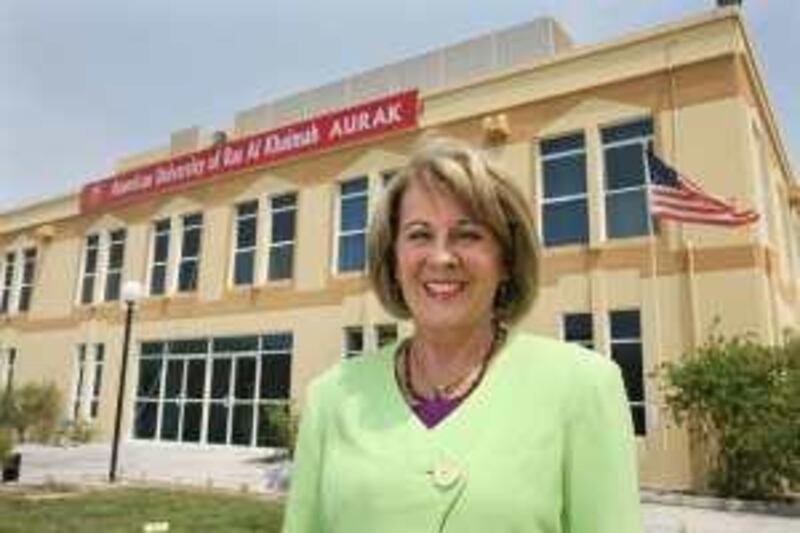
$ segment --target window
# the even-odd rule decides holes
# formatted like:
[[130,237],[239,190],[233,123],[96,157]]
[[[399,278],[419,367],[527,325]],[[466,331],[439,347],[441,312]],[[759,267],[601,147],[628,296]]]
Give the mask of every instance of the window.
[[97,343],[93,345],[82,343],[76,346],[73,383],[72,418],[76,420],[84,418],[88,415],[92,419],[96,418],[99,412],[105,357],[105,344]]
[[563,339],[567,342],[577,343],[589,349],[594,349],[593,334],[593,318],[591,313],[568,313],[563,316]]
[[[106,232],[93,233],[86,236],[85,243],[79,300],[81,304],[91,304],[101,297],[105,301],[112,301],[119,300],[122,281],[122,274],[124,262],[126,231],[124,227]],[[97,284],[98,280],[104,281],[103,285]]]
[[296,228],[296,211],[297,197],[296,193],[288,193],[275,196],[270,199],[271,220],[271,227],[269,248],[268,279],[272,281],[293,278],[293,268],[294,246]]
[[154,222],[153,227],[152,259],[150,273],[149,288],[150,296],[163,295],[166,291],[166,285],[169,256],[171,221],[168,217]]
[[261,335],[247,335],[209,338],[148,341],[141,344],[133,433],[136,439],[184,442],[188,443],[256,446],[275,445],[277,421],[272,417],[287,414],[291,385],[291,366],[293,339],[292,332],[274,332]]
[[94,302],[94,294],[95,282],[98,270],[100,238],[99,234],[91,234],[86,237],[85,244],[85,249],[80,301],[84,304],[88,304]]
[[14,282],[15,273],[16,253],[14,252],[8,252],[5,256],[5,262],[3,272],[3,279],[2,300],[0,300],[0,313],[7,313],[11,311],[11,300]]
[[393,324],[379,324],[375,326],[375,336],[377,349],[393,343],[398,339],[398,331],[397,324]]
[[643,349],[641,335],[640,314],[639,310],[616,310],[610,312],[611,344],[611,357],[619,365],[621,369],[632,416],[634,428],[637,435],[644,435],[646,431],[645,395],[643,375]]
[[189,292],[197,290],[203,222],[203,216],[201,212],[182,216],[182,230],[181,255],[178,267],[178,281],[177,286],[179,292]]
[[87,344],[79,344],[77,348],[74,385],[73,406],[72,414],[74,420],[80,419],[82,414],[82,409],[84,394],[84,384],[86,372]]
[[37,252],[37,248],[29,248],[24,250],[23,255],[22,277],[20,287],[18,306],[18,310],[22,312],[29,310],[33,291],[33,284],[35,275]]
[[99,342],[95,347],[93,366],[94,368],[92,384],[92,392],[90,406],[90,418],[96,418],[99,412],[100,398],[102,383],[105,349],[105,345]]
[[601,137],[603,145],[605,188],[606,235],[610,238],[618,238],[650,234],[652,225],[647,200],[647,186],[649,182],[649,174],[646,161],[646,151],[652,146],[653,128],[652,120],[648,118],[601,129]]
[[109,232],[109,241],[108,262],[106,272],[106,277],[104,296],[104,301],[114,301],[119,300],[120,294],[125,247],[126,233],[126,229],[119,229]]
[[29,311],[31,304],[36,267],[37,251],[35,247],[5,252],[0,281],[0,314]]
[[368,212],[368,177],[360,177],[340,184],[340,199],[338,223],[337,250],[337,271],[341,273],[355,271],[360,271],[364,269],[366,260],[366,235]]
[[233,279],[233,285],[249,285],[254,282],[257,236],[258,208],[258,200],[240,203],[236,208],[236,222]]
[[542,185],[542,199],[541,212],[543,241],[546,246],[553,246],[574,243],[585,243],[589,241],[589,225],[586,174],[586,159],[584,133],[579,133],[546,140],[540,143]]
[[343,354],[345,358],[355,357],[363,354],[365,346],[364,339],[364,329],[360,326],[349,326],[344,329],[344,347]]

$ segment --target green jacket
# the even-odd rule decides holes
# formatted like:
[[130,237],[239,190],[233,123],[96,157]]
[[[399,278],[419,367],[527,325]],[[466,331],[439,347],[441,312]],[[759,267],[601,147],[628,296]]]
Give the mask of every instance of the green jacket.
[[283,533],[424,533],[428,532],[481,533],[637,533],[641,532],[635,451],[628,406],[618,367],[607,358],[573,345],[526,334],[513,334],[495,358],[480,385],[456,410],[432,429],[427,429],[405,403],[394,378],[393,346],[372,355],[345,361],[315,380],[310,387],[302,418]]

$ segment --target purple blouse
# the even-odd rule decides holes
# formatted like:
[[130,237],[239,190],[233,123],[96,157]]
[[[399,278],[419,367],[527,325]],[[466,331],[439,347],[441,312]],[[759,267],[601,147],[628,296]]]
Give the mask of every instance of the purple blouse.
[[415,404],[411,406],[414,412],[427,428],[431,428],[435,426],[445,418],[458,407],[469,394],[452,399],[437,397],[431,399],[419,398]]

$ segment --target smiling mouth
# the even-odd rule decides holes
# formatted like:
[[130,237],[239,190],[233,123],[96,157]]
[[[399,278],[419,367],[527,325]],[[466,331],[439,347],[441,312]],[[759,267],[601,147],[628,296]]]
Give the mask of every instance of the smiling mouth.
[[427,296],[439,300],[448,300],[457,296],[463,291],[466,286],[466,282],[425,282],[423,286]]

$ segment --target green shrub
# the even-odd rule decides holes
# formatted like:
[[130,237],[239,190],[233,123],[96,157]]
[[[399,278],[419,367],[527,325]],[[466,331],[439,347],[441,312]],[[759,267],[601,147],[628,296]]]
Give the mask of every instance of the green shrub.
[[55,437],[62,411],[62,396],[55,384],[42,382],[25,384],[21,387],[4,391],[0,400],[0,425],[16,429],[17,437],[22,443],[29,439],[39,442],[49,442]]
[[95,429],[91,421],[82,417],[75,420],[66,420],[62,421],[56,432],[54,440],[60,445],[83,444],[90,442],[93,438],[95,433]]
[[282,403],[280,404],[266,404],[261,407],[262,411],[260,434],[265,436],[261,444],[271,446],[286,448],[290,454],[293,453],[298,427],[298,419],[292,412],[290,403]]
[[800,485],[800,370],[800,336],[788,336],[784,345],[773,347],[763,346],[749,338],[740,336],[729,338],[714,335],[702,346],[679,361],[666,364],[661,371],[666,380],[665,400],[674,419],[680,424],[690,421],[696,426],[709,454],[710,475],[708,480],[709,488],[724,497],[759,498],[779,497]]

